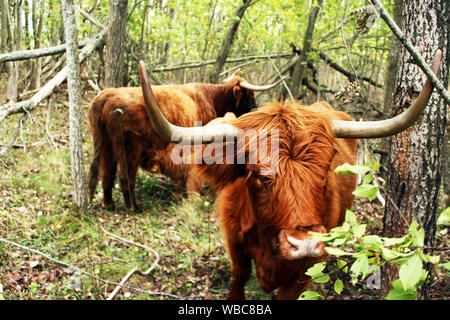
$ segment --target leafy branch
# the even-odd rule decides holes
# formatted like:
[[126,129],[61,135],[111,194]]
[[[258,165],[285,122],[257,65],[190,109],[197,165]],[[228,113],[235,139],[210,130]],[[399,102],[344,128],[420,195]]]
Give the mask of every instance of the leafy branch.
[[[392,289],[385,298],[389,300],[396,300],[417,299],[417,290],[427,279],[429,272],[424,268],[424,264],[438,265],[450,271],[450,265],[448,261],[440,263],[440,256],[427,253],[436,249],[445,251],[449,248],[434,248],[424,246],[425,232],[416,221],[412,221],[405,236],[398,238],[384,237],[367,233],[367,224],[360,223],[353,211],[347,210],[344,223],[340,226],[333,228],[327,234],[310,232],[313,238],[321,241],[326,245],[325,249],[330,256],[339,257],[336,261],[338,270],[350,275],[352,285],[356,285],[360,281],[365,280],[378,272],[383,265],[387,263],[399,265],[399,279],[392,282]],[[356,165],[345,164],[337,168],[334,172],[344,174],[358,174],[365,175],[362,184],[357,187],[353,193],[359,197],[365,197],[374,200],[379,188],[371,184],[373,177],[373,172],[379,169],[379,164],[375,163]],[[320,262],[308,269],[306,274],[310,276],[313,282],[323,284],[330,281],[329,273],[323,273],[326,266],[326,262]],[[313,291],[305,291],[298,299],[303,300],[313,300],[323,298],[320,293]],[[340,294],[344,288],[344,282],[339,278],[335,280],[333,288],[336,293]],[[450,208],[446,208],[440,215],[438,223],[449,220]]]

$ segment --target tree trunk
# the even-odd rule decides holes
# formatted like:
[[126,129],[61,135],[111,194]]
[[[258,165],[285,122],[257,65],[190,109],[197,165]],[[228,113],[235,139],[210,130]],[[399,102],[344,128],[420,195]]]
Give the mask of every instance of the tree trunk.
[[[11,47],[10,46],[11,51],[21,50],[22,36],[22,26],[21,7],[22,1],[16,1],[14,8],[14,16],[16,20],[15,36],[14,39],[11,31],[11,27],[12,21],[9,21],[9,27],[6,29],[9,31],[9,35]],[[12,62],[8,64],[8,71],[9,75],[8,79],[7,96],[8,101],[17,101],[18,92],[17,85],[18,87],[19,70],[19,66],[17,62]]]
[[314,27],[320,8],[322,4],[322,0],[317,0],[317,5],[313,5],[309,15],[307,29],[303,41],[303,47],[301,51],[301,54],[294,67],[292,75],[291,86],[291,92],[294,98],[296,99],[301,95],[303,91],[302,87],[303,79],[305,75],[307,68],[307,56],[311,48],[312,41],[313,35]]
[[[398,73],[399,65],[400,51],[402,47],[400,42],[395,35],[392,35],[387,67],[386,68],[385,75],[384,108],[384,113],[387,114],[393,109],[393,95]],[[394,0],[393,18],[397,25],[402,26],[402,14],[403,0]]]
[[105,87],[119,87],[125,85],[124,80],[125,64],[124,60],[126,41],[126,28],[127,14],[128,0],[110,0],[109,30],[107,48],[106,68],[105,83]]
[[0,0],[1,21],[1,53],[4,53],[8,51],[7,41],[8,39],[8,30],[7,32],[8,26],[8,5],[7,0]]
[[[383,105],[383,114],[389,114],[393,108],[393,97],[394,89],[396,84],[399,66],[400,51],[402,47],[400,42],[395,35],[392,35],[390,48],[387,65],[385,72],[384,81],[385,85]],[[400,26],[402,25],[402,14],[403,0],[394,0],[393,17],[394,21]],[[387,156],[381,156],[380,164],[383,169],[381,173],[384,179],[387,180],[387,170],[383,170],[387,168]],[[380,141],[382,151],[383,150],[388,150],[389,146],[388,143],[388,139],[382,139],[381,143]]]
[[[446,126],[446,105],[435,91],[422,116],[410,129],[390,138],[389,147],[387,197],[384,219],[383,236],[398,237],[405,235],[412,220],[416,220],[425,231],[425,245],[433,246],[436,227],[436,213],[438,205],[439,191],[442,173],[442,163],[446,142],[445,130]],[[447,0],[403,0],[404,5],[402,10],[403,22],[402,30],[406,36],[416,47],[430,65],[436,49],[442,48],[444,58],[440,68],[439,78],[444,82],[444,86],[448,87],[448,65],[449,61],[448,44],[448,25],[446,21],[449,15],[449,5]],[[406,109],[417,96],[425,81],[425,77],[422,71],[412,62],[412,58],[408,52],[402,48],[396,84],[394,92],[392,114],[396,115]],[[395,268],[389,267],[383,269],[383,293],[386,294],[390,283],[398,277]],[[420,297],[426,299],[426,290],[421,290]]]
[[71,162],[73,186],[73,201],[77,208],[83,212],[87,211],[87,191],[85,183],[86,179],[83,162],[81,127],[81,101],[80,78],[80,70],[78,53],[77,34],[77,26],[76,24],[73,0],[61,0],[62,5],[64,25],[67,48],[67,58],[68,76],[67,74],[69,97],[69,128],[70,142]]
[[[39,24],[37,17],[37,7],[38,1],[33,1],[33,11],[32,9],[33,18],[34,44],[34,49],[40,48],[43,25],[44,15],[44,0],[39,4],[41,4],[39,16]],[[31,81],[30,90],[39,89],[41,82],[41,59],[37,57],[36,61],[33,61],[31,67],[31,78],[30,83]]]
[[237,31],[242,18],[246,10],[251,4],[251,0],[243,0],[243,4],[235,11],[234,15],[231,20],[231,24],[227,32],[222,44],[221,49],[215,64],[212,72],[209,77],[211,83],[217,83],[218,80],[223,67],[227,59]]

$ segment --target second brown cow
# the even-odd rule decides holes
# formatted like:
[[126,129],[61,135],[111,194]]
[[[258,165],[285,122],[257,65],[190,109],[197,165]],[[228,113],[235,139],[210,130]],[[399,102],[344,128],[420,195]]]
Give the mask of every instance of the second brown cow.
[[[164,141],[154,130],[147,114],[141,87],[132,88],[112,88],[106,89],[99,93],[91,103],[88,112],[94,146],[94,157],[91,164],[88,180],[90,197],[91,201],[94,195],[100,173],[104,195],[103,205],[110,208],[113,204],[112,197],[112,191],[116,177],[117,167],[121,190],[127,207],[137,209],[135,190],[136,175],[139,167],[149,170],[157,166],[161,173],[171,178],[181,186],[190,191],[198,191],[203,184],[203,180],[188,174],[193,166],[182,164],[173,164],[170,157],[174,144]],[[173,123],[179,126],[188,127],[195,125],[195,120],[205,124],[214,118],[223,116],[227,112],[232,112],[237,115],[241,115],[256,107],[256,103],[253,92],[270,89],[279,83],[265,86],[257,86],[250,84],[240,77],[234,76],[221,85],[197,83],[182,85],[163,85],[154,87],[156,99],[166,117]]]

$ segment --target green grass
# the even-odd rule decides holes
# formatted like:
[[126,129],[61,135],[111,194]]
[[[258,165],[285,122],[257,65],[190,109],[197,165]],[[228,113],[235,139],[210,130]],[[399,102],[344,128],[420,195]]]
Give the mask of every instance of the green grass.
[[[36,249],[58,260],[78,267],[104,280],[119,282],[135,265],[143,272],[154,262],[155,256],[149,251],[113,238],[102,230],[151,248],[158,253],[160,259],[156,268],[147,276],[134,275],[126,284],[140,289],[172,294],[187,299],[222,299],[226,297],[227,285],[231,278],[229,260],[224,249],[216,212],[215,196],[210,194],[186,196],[176,185],[165,177],[153,175],[142,171],[138,173],[136,194],[143,210],[139,213],[128,211],[124,206],[123,199],[118,187],[113,190],[113,198],[116,205],[114,210],[103,209],[100,204],[102,196],[101,187],[97,188],[97,193],[86,214],[81,214],[72,209],[71,198],[71,180],[69,147],[67,143],[57,143],[58,150],[51,145],[45,134],[45,110],[37,109],[33,114],[33,121],[27,120],[17,144],[26,144],[26,150],[19,148],[11,149],[0,161],[0,237]],[[106,284],[86,275],[81,275],[80,289],[70,287],[73,272],[38,255],[0,242],[0,281],[4,288],[3,299],[105,299],[115,286]],[[49,132],[60,141],[68,141],[67,110],[54,104]],[[124,289],[117,294],[116,299],[172,299],[163,295],[155,295]],[[87,170],[92,154],[92,144],[85,113],[83,135],[84,140],[85,166]],[[6,142],[14,130],[18,116],[9,118],[0,125],[0,142]],[[248,297],[252,299],[266,298],[253,274],[247,286]]]

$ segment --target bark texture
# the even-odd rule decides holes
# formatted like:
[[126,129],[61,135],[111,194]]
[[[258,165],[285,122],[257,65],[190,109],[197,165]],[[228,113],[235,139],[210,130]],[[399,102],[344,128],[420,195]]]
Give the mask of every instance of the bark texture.
[[[389,139],[389,147],[387,195],[383,235],[390,237],[404,236],[412,220],[417,221],[425,230],[425,245],[433,245],[436,228],[436,214],[438,205],[439,191],[442,175],[442,165],[446,144],[445,130],[446,126],[446,105],[435,90],[421,118],[409,129]],[[448,28],[449,4],[447,0],[403,0],[403,6],[402,10],[403,22],[401,28],[409,40],[414,44],[426,61],[430,64],[437,49],[442,48],[444,58],[441,65],[439,77],[448,87]],[[402,48],[400,55],[399,67],[393,99],[392,115],[396,115],[410,106],[412,101],[416,98],[425,81],[425,77],[408,52]],[[395,268],[385,268],[382,281],[383,293],[387,293],[390,282],[398,277]],[[420,293],[421,298],[426,298],[426,289]]]
[[87,209],[87,199],[86,176],[84,171],[82,145],[81,126],[81,101],[80,78],[80,70],[78,53],[77,34],[77,28],[74,9],[73,0],[62,0],[63,17],[64,21],[65,35],[67,47],[67,63],[68,71],[67,75],[69,95],[69,126],[70,144],[71,162],[73,186],[73,203],[84,213]]
[[126,46],[126,29],[128,0],[110,0],[109,32],[108,36],[106,64],[105,87],[120,87],[125,85],[124,80],[125,78],[124,73],[126,69],[125,66],[124,58]]

